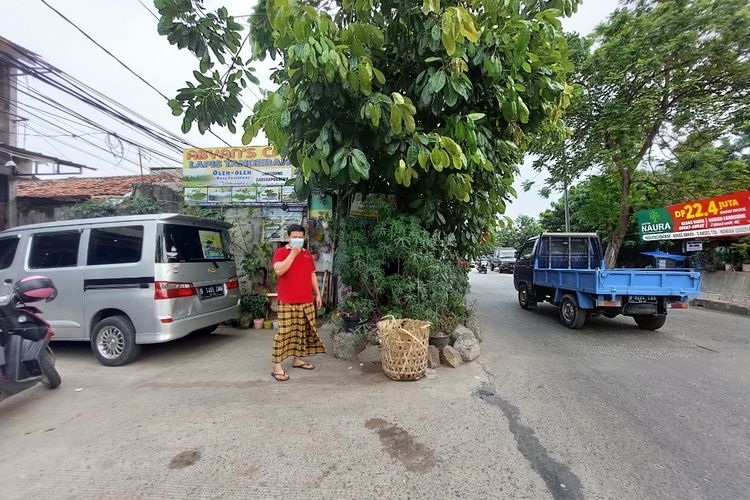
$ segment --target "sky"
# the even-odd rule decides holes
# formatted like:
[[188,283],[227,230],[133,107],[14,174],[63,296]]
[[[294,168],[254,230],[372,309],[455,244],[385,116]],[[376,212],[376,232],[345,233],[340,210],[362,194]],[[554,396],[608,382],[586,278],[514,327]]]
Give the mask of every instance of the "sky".
[[[181,119],[172,115],[163,98],[131,74],[46,6],[39,0],[0,0],[0,35],[40,55],[49,63],[96,89],[143,116],[180,135]],[[198,62],[189,52],[178,50],[157,33],[152,0],[46,0],[165,95],[171,96],[189,79]],[[33,116],[28,116],[27,128],[18,130],[17,145],[28,149],[92,166],[98,170],[87,175],[130,175],[139,173],[138,148],[111,140],[107,141],[104,134],[86,136],[88,141],[97,144],[99,148],[69,137],[63,137],[53,127]],[[515,186],[520,196],[508,207],[507,215],[514,217],[520,214],[536,216],[549,206],[550,201],[539,197],[536,188],[524,193],[519,184],[524,180],[533,179],[540,188],[545,176],[533,171],[528,160],[522,167]],[[617,0],[585,0],[574,17],[563,20],[565,30],[587,34],[617,7]],[[32,78],[22,78],[18,85],[46,93],[68,106],[86,115],[94,116],[90,108],[39,83]],[[212,9],[225,5],[231,14],[238,16],[250,14],[255,2],[246,0],[205,0],[206,7]],[[194,130],[185,136],[190,143],[203,147],[220,146],[221,142],[211,135],[202,136]],[[155,158],[143,151],[142,159],[147,172],[149,167],[180,166],[180,154],[174,154],[174,163]],[[101,115],[97,115],[108,129],[144,142],[143,138]],[[272,65],[269,61],[255,66],[263,87],[270,88],[269,77]],[[228,130],[213,129],[217,134],[229,143],[239,145],[241,133],[232,135]],[[247,92],[242,96],[245,103],[252,106],[260,93],[256,88],[254,94]],[[19,96],[21,104],[39,104],[23,96]],[[83,128],[80,132],[94,132]],[[49,115],[39,114],[53,120]],[[256,144],[264,142],[261,137]]]

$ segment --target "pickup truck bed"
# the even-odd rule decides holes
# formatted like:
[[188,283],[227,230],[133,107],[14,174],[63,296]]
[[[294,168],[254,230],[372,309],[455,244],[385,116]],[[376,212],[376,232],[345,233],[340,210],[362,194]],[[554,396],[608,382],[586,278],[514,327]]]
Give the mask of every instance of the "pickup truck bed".
[[685,296],[696,295],[700,293],[700,273],[685,269],[664,270],[658,269],[613,269],[609,270],[591,269],[534,269],[533,276],[534,285],[567,290],[583,292],[599,296],[640,295],[668,297],[673,296]]

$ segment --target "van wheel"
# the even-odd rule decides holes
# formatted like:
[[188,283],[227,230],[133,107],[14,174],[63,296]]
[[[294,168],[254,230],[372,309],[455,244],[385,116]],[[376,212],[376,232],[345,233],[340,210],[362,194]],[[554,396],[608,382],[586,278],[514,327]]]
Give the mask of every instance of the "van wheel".
[[639,328],[646,330],[656,330],[660,328],[665,324],[666,318],[666,314],[660,314],[656,315],[644,315],[634,316],[634,319],[637,324]]
[[111,316],[100,321],[93,330],[91,343],[93,353],[104,366],[121,366],[133,361],[139,353],[141,346],[135,343],[135,331],[129,319],[123,316]]
[[520,283],[518,290],[518,299],[520,307],[525,310],[528,310],[536,306],[536,300],[531,299],[529,287],[526,283]]
[[573,329],[579,329],[585,324],[586,318],[586,313],[579,305],[576,297],[570,293],[563,296],[559,306],[559,316],[562,324],[567,327]]

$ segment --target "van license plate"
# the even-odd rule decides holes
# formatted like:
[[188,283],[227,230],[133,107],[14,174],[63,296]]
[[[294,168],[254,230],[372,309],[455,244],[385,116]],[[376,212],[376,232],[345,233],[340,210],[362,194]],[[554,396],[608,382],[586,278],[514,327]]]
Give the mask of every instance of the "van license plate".
[[223,283],[218,285],[199,287],[200,298],[203,299],[217,297],[224,295],[224,287]]
[[656,303],[657,301],[656,296],[630,296],[629,301],[631,303]]

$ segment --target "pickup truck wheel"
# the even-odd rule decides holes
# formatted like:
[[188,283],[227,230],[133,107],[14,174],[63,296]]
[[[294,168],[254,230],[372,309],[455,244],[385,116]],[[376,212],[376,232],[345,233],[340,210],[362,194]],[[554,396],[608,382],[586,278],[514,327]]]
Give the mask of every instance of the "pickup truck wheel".
[[579,305],[576,297],[571,294],[567,294],[562,297],[559,307],[559,314],[562,325],[572,329],[579,329],[585,324],[586,318],[586,313]]
[[656,330],[660,328],[665,324],[666,318],[666,314],[659,314],[657,315],[646,315],[634,316],[634,320],[641,329],[650,330]]
[[529,286],[525,283],[520,283],[518,290],[518,299],[520,307],[525,310],[528,310],[536,306],[536,301],[531,298],[530,293]]

